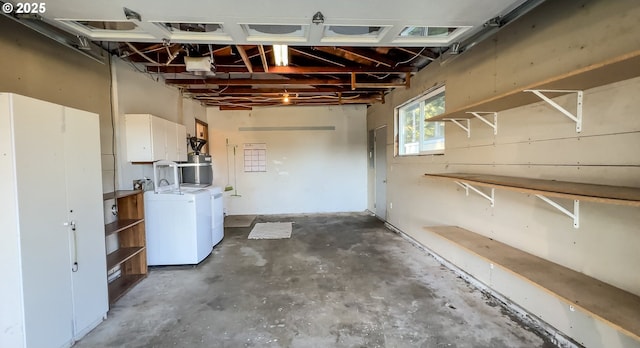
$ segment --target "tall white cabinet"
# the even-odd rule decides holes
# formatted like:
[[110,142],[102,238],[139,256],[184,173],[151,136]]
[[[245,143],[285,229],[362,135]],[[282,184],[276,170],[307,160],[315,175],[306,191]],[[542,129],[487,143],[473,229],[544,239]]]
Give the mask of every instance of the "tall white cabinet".
[[68,347],[100,323],[106,316],[108,305],[101,178],[100,139],[98,115],[10,93],[0,93],[0,204],[0,266],[3,270],[0,285],[0,347]]

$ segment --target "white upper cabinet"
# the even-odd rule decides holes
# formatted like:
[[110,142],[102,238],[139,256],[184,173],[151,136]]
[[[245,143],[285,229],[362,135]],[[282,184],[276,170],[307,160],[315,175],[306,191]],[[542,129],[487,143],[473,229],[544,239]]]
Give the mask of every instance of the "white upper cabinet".
[[180,124],[174,123],[167,121],[166,125],[167,153],[167,159],[173,161],[179,162],[183,161],[187,161],[187,151],[186,128],[185,126]]
[[187,161],[188,146],[187,145],[187,133],[186,126],[180,124],[176,124],[177,146],[178,151],[177,154],[178,161]]
[[183,161],[187,161],[186,136],[186,127],[182,125],[148,114],[127,114],[125,117],[125,129],[127,160],[130,162],[151,162],[160,160]]

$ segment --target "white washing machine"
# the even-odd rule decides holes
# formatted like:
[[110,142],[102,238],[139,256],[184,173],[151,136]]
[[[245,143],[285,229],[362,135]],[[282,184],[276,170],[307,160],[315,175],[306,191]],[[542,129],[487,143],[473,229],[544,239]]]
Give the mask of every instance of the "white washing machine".
[[222,187],[218,187],[207,185],[186,183],[180,184],[180,189],[185,192],[189,192],[202,189],[208,190],[211,196],[210,199],[211,221],[212,248],[213,247],[218,244],[223,239],[224,235],[223,191]]
[[209,189],[211,196],[211,203],[212,225],[212,246],[216,245],[223,239],[224,235],[224,224],[223,201],[223,192],[222,187],[210,187]]
[[211,194],[209,190],[201,189],[200,190],[156,192],[149,191],[145,193],[145,221],[148,265],[152,266],[159,265],[174,265],[197,264],[207,257],[212,251],[212,232]]

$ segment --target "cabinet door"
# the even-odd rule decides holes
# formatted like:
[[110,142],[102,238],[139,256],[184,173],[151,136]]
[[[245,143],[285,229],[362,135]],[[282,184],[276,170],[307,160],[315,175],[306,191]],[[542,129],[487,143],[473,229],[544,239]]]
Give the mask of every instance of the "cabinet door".
[[125,126],[126,144],[127,160],[130,162],[149,162],[153,161],[153,145],[152,140],[151,115],[143,114],[129,114],[125,116]]
[[69,344],[72,336],[72,305],[70,264],[66,204],[63,128],[63,107],[53,104],[25,97],[13,95],[16,176],[19,212],[25,335],[27,347],[57,347]]
[[182,162],[187,161],[187,134],[185,125],[175,124],[175,134],[177,145],[176,153],[174,161],[178,161]]
[[0,218],[2,229],[0,233],[0,263],[3,275],[0,284],[0,306],[2,314],[0,314],[0,347],[23,347],[23,322],[20,253],[20,239],[17,201],[18,197],[15,188],[16,182],[14,162],[14,151],[13,124],[11,112],[11,94],[5,93],[0,93],[0,193]]
[[78,340],[99,323],[108,311],[107,274],[106,266],[104,224],[102,206],[102,194],[100,137],[98,115],[65,107],[64,143],[67,209],[69,220],[74,224],[69,230],[69,239],[71,262],[68,268],[72,275],[74,322],[74,339]]
[[161,118],[153,116],[150,116],[151,128],[152,150],[152,161],[163,160],[168,159],[167,152],[167,129],[170,122]]
[[165,120],[165,133],[167,141],[166,144],[166,159],[172,161],[179,161],[178,150],[178,139],[177,132],[176,123],[169,121]]
[[178,125],[178,140],[179,160],[182,161],[187,161],[188,147],[187,133],[186,126],[182,125]]

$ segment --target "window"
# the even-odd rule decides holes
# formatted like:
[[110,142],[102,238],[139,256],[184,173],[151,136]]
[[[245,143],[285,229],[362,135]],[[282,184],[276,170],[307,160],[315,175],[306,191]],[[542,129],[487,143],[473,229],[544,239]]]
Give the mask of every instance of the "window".
[[445,110],[445,88],[442,86],[402,105],[396,108],[396,133],[398,141],[398,155],[405,155],[434,154],[440,154],[444,153],[444,122],[428,122],[429,118],[442,114]]

